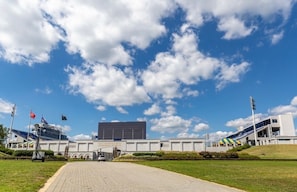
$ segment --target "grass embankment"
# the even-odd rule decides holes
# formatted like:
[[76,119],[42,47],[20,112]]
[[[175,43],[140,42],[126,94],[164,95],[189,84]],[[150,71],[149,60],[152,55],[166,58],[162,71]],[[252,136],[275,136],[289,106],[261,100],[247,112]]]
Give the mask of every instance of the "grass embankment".
[[31,192],[38,191],[46,182],[60,167],[67,162],[60,161],[32,162],[28,160],[0,160],[0,192]]
[[252,192],[295,192],[297,188],[297,161],[263,161],[254,160],[250,161],[244,160],[200,160],[198,161],[151,161],[137,162],[140,164],[156,167],[202,179],[234,187],[240,189]]
[[246,153],[260,157],[262,159],[297,159],[297,145],[290,144],[286,145],[287,144],[284,144],[280,145],[270,145],[258,146],[254,146],[250,148],[244,150],[238,153]]

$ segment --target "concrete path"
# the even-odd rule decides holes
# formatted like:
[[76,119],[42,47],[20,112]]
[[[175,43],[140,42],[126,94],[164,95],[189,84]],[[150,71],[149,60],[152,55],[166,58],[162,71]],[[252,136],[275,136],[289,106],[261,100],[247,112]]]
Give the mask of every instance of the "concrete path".
[[240,190],[194,178],[172,172],[131,163],[117,162],[71,162],[73,163],[68,163],[64,166],[51,178],[48,181],[45,185],[39,192],[149,192],[153,191],[164,192],[233,192],[240,192]]

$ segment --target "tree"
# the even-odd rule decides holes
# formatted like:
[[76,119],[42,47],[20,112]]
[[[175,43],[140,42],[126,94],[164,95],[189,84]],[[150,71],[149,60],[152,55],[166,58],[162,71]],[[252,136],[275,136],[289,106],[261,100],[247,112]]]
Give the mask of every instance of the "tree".
[[8,135],[8,129],[1,124],[0,125],[0,145],[3,145],[5,140],[6,140],[6,139]]

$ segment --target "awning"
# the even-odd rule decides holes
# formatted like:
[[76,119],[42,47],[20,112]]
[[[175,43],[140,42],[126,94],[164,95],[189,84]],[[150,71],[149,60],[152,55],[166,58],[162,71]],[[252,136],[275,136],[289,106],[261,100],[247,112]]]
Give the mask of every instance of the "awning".
[[231,145],[237,144],[241,144],[240,141],[235,140],[235,139],[228,138],[224,138],[220,140],[219,143],[222,144],[233,144]]

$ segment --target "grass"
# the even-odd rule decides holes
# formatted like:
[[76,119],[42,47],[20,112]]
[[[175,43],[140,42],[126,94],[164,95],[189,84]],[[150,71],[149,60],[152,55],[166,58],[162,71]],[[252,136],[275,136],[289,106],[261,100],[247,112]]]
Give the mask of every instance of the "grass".
[[31,192],[38,191],[46,182],[61,166],[65,164],[65,162],[57,161],[49,161],[43,162],[37,161],[33,162],[28,160],[0,160],[0,192]]
[[225,161],[227,160],[201,160],[199,161],[155,161],[137,162],[140,164],[156,167],[176,172],[194,177],[226,185],[247,191],[254,192],[295,192],[297,188],[297,161],[260,161],[256,160],[250,161],[234,160]]
[[297,145],[289,144],[283,144],[281,145],[272,145],[256,146],[246,149],[238,153],[246,153],[260,157],[262,159],[297,159]]

